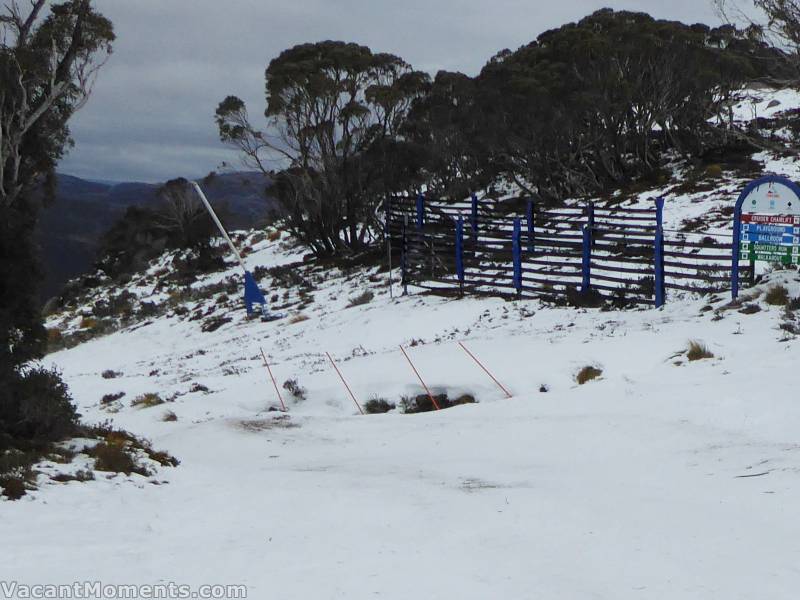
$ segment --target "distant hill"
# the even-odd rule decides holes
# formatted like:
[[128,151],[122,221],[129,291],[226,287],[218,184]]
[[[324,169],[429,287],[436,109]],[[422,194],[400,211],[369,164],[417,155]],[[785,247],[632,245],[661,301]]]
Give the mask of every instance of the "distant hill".
[[[161,184],[130,182],[117,183],[90,181],[59,173],[56,201],[43,212],[40,227],[40,235],[44,272],[42,295],[45,299],[58,293],[66,281],[89,270],[95,260],[99,239],[124,213],[129,206],[152,206],[158,202],[156,193]],[[276,204],[264,192],[270,181],[263,174],[254,172],[237,172],[213,175],[200,182],[210,201],[217,207],[226,209],[226,226],[232,229],[254,227]]]

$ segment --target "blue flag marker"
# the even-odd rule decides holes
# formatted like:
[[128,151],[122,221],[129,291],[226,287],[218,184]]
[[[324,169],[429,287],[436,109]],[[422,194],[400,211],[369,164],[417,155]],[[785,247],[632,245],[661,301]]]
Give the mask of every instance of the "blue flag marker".
[[260,290],[254,277],[246,268],[245,263],[213,209],[199,185],[195,182],[191,182],[194,188],[217,227],[244,271],[244,300],[248,316],[252,316],[256,311],[256,305],[264,320],[273,320],[280,317],[277,315],[272,315],[268,312],[266,299]]

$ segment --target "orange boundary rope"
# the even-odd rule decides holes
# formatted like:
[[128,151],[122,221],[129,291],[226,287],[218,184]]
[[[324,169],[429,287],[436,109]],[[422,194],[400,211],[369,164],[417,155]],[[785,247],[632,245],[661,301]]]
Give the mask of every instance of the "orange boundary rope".
[[492,374],[466,347],[462,342],[458,342],[461,347],[481,368],[501,389],[505,393],[508,398],[512,398],[511,394]]
[[261,354],[265,365],[275,388],[276,393],[280,401],[281,406],[283,411],[286,413],[287,409],[272,372],[269,363],[263,350],[263,348],[260,348]]
[[341,372],[329,353],[326,351],[326,355],[339,376],[341,380],[348,392],[353,401],[357,407],[361,415],[364,415],[364,412],[346,381]]
[[410,365],[415,374],[424,388],[433,405],[437,411],[441,409],[434,397],[425,383],[408,355],[401,344],[400,349],[403,354]]

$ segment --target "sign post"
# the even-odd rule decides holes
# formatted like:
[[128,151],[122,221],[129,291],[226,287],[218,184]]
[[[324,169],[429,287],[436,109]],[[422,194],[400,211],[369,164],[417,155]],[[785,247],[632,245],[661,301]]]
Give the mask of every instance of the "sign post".
[[786,265],[800,264],[800,187],[787,178],[771,175],[752,182],[743,190],[735,205],[733,231],[733,254],[731,278],[732,299],[738,298],[739,284],[739,263],[742,258],[749,259],[753,268],[756,261],[779,263]]

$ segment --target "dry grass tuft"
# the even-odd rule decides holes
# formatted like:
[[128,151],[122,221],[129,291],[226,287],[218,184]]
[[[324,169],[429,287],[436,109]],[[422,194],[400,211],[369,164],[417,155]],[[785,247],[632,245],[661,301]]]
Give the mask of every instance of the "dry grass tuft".
[[710,352],[706,346],[701,342],[694,340],[690,341],[686,352],[686,356],[689,361],[693,361],[714,358],[714,354]]
[[588,382],[598,378],[603,375],[603,370],[594,366],[588,365],[578,371],[575,377],[576,382],[580,385],[583,385]]
[[786,306],[790,300],[789,293],[786,287],[782,285],[774,285],[769,288],[764,299],[767,304],[775,306]]
[[131,403],[131,407],[146,408],[150,408],[164,403],[165,402],[158,394],[154,393],[146,393],[135,398]]

